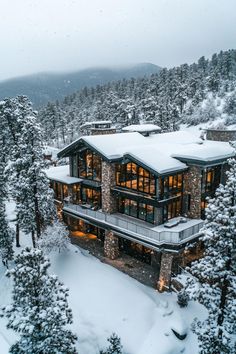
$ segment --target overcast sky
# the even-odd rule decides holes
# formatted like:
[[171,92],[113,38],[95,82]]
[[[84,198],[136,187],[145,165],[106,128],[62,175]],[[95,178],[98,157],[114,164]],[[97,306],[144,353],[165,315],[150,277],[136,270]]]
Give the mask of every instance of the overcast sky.
[[209,56],[215,52],[232,48],[236,48],[236,0],[0,0],[0,80],[25,74],[44,71],[68,71],[94,66],[103,66],[147,62],[169,67],[186,62],[190,63],[196,60],[202,55]]

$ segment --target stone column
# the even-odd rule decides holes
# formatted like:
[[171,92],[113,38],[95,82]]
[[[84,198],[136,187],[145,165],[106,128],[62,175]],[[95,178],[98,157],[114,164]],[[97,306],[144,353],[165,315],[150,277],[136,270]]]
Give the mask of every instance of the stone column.
[[105,257],[109,257],[108,258],[113,260],[119,257],[119,240],[117,236],[115,236],[113,232],[109,230],[107,230],[105,231],[104,248],[104,253]]
[[161,264],[159,278],[157,285],[158,290],[161,292],[166,291],[170,289],[171,281],[172,262],[173,262],[174,255],[170,253],[162,253],[161,262]]
[[106,161],[102,161],[102,189],[101,187],[102,193],[102,211],[108,213],[114,213],[117,209],[117,207],[116,198],[112,195],[111,190],[112,187],[115,186],[115,165],[107,162]]
[[184,174],[184,194],[186,195],[190,195],[190,208],[188,212],[187,211],[187,216],[194,219],[200,219],[201,217],[201,180],[202,172],[200,167],[198,166],[190,166],[188,171]]
[[154,269],[156,273],[158,278],[159,278],[160,269],[161,261],[161,252],[153,251],[151,255],[151,265],[153,269]]

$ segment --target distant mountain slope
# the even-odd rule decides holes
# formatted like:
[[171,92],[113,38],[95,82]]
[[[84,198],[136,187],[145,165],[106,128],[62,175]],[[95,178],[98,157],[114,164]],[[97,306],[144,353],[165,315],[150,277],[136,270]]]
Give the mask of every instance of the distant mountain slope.
[[86,86],[90,87],[107,83],[107,82],[130,78],[132,77],[136,78],[145,76],[145,75],[149,76],[154,73],[158,73],[162,69],[158,66],[150,63],[144,63],[131,66],[112,68],[92,68],[74,72],[64,73],[41,73],[7,80],[0,82],[0,99],[7,97],[13,97],[19,94],[27,95],[36,106],[41,106],[50,101],[61,100],[66,96]]
[[163,69],[157,74],[135,79],[125,79],[100,86],[83,89],[67,97],[59,103],[50,103],[39,112],[39,120],[45,129],[45,138],[49,145],[61,147],[71,142],[79,136],[80,126],[86,122],[96,120],[111,120],[115,124],[120,127],[130,124],[137,124],[141,121],[152,122],[162,127],[163,131],[169,131],[178,130],[180,123],[195,125],[208,122],[222,128],[222,124],[228,126],[236,123],[236,50],[229,50],[213,55],[211,59],[201,57],[197,62],[190,65],[185,64],[169,69]]

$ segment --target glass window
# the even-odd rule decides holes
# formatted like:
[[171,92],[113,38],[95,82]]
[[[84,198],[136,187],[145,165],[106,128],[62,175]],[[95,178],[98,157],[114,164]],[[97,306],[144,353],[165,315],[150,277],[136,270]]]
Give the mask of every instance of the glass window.
[[183,175],[181,174],[176,174],[174,175],[173,175],[162,177],[159,178],[160,194],[160,199],[167,199],[176,196],[180,191],[182,194],[183,179]]
[[79,163],[78,170],[78,176],[80,177],[98,181],[101,181],[101,158],[95,153],[87,149],[79,153],[78,158]]
[[169,202],[163,208],[163,221],[165,222],[173,218],[180,216],[182,212],[182,206],[181,197],[174,199]]
[[81,193],[81,199],[82,203],[85,203],[93,206],[99,208],[101,207],[101,195],[100,191],[94,190],[96,189],[88,188],[84,188],[83,186]]
[[156,181],[155,176],[148,171],[140,167],[136,164],[132,162],[129,163],[125,164],[117,164],[116,167],[116,184],[119,186],[123,187],[148,194],[155,195],[156,191]]
[[154,223],[154,207],[145,203],[132,200],[127,198],[119,197],[118,206],[118,211],[125,214],[142,220],[150,223]]

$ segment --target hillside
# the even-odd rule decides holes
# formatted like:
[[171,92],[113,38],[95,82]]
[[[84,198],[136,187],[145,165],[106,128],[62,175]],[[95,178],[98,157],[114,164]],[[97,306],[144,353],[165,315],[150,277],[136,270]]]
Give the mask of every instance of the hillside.
[[144,63],[131,66],[112,68],[94,68],[66,73],[41,73],[7,80],[0,82],[0,99],[7,97],[13,97],[17,95],[27,95],[30,99],[37,107],[41,106],[49,101],[61,100],[66,96],[80,89],[85,86],[89,87],[103,84],[112,81],[119,80],[125,78],[148,76],[152,74],[160,71],[160,67],[149,63]]
[[169,69],[163,69],[157,74],[146,77],[134,79],[126,79],[91,88],[85,88],[67,97],[60,103],[50,103],[39,113],[39,118],[45,130],[45,139],[50,143],[61,147],[78,137],[80,125],[90,120],[112,120],[116,125],[123,126],[129,124],[136,124],[141,120],[153,122],[161,126],[164,131],[178,130],[181,123],[189,125],[196,125],[200,123],[217,121],[227,125],[236,123],[236,50],[229,50],[212,56],[211,60],[201,57],[198,62],[190,65],[186,64]]

